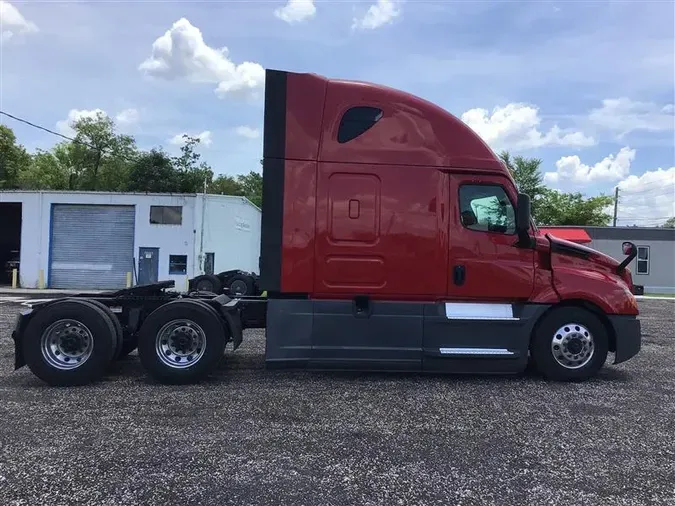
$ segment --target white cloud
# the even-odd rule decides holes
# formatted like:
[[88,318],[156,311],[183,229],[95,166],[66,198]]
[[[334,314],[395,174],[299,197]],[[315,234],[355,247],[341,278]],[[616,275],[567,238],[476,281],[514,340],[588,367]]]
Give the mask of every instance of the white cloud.
[[635,158],[636,151],[626,146],[620,149],[616,156],[610,154],[599,162],[592,166],[583,164],[577,155],[561,157],[556,163],[557,172],[549,172],[545,173],[544,178],[545,182],[553,184],[564,182],[582,183],[616,181],[626,178],[629,174],[631,165]]
[[314,16],[316,12],[316,8],[314,4],[313,0],[289,0],[285,6],[278,8],[274,11],[274,15],[278,18],[290,24],[301,22]]
[[488,110],[480,108],[474,108],[462,114],[461,119],[490,145],[495,150],[507,149],[511,150],[528,149],[551,145],[556,146],[584,147],[596,144],[595,140],[579,131],[564,131],[555,124],[547,133],[542,133],[539,129],[541,121],[538,109],[530,105],[519,103],[512,103],[502,107],[495,107],[491,115]]
[[392,22],[396,17],[400,16],[402,12],[396,0],[377,0],[377,3],[371,5],[363,17],[353,19],[352,29],[373,30]]
[[88,110],[71,109],[68,114],[67,118],[56,123],[57,131],[66,136],[73,137],[75,133],[71,126],[74,123],[84,118],[88,118],[95,119],[99,116],[107,116],[106,112],[97,108],[98,109]]
[[19,10],[8,2],[3,0],[0,0],[0,41],[5,42],[11,39],[18,34],[25,34],[38,32],[38,28],[33,22],[26,20]]
[[632,175],[617,184],[619,188],[618,225],[632,225],[653,226],[662,224],[666,219],[675,215],[675,166],[665,169],[659,168],[652,171],[648,171],[639,176]]
[[209,147],[212,143],[212,135],[210,131],[204,131],[197,134],[183,133],[177,134],[171,138],[170,138],[168,142],[173,145],[182,146],[186,140],[182,137],[185,135],[196,138],[200,140],[200,144]]
[[239,126],[235,128],[236,134],[243,137],[250,139],[255,139],[260,137],[260,130],[258,129],[252,128],[248,126]]
[[138,122],[140,117],[138,110],[134,108],[130,108],[123,110],[118,113],[115,118],[117,122],[123,125],[128,125],[133,124]]
[[244,62],[236,64],[228,58],[228,49],[224,47],[220,49],[212,48],[205,43],[201,31],[185,18],[181,18],[168,30],[153,43],[151,56],[139,65],[139,70],[147,75],[168,80],[185,79],[191,82],[217,84],[216,93],[221,99],[228,95],[243,98],[257,96],[264,83],[265,72],[262,66],[253,62]]
[[592,110],[589,115],[589,119],[598,126],[617,132],[620,137],[636,130],[642,130],[654,132],[671,130],[675,129],[675,106],[671,104],[661,105],[651,102],[638,102],[625,98],[606,99],[602,101],[602,107]]

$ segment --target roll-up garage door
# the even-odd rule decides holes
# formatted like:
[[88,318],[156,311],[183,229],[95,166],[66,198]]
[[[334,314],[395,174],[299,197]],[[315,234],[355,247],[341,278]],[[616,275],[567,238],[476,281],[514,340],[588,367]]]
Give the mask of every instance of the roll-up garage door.
[[126,287],[126,273],[133,270],[135,214],[135,206],[54,204],[52,208],[50,252],[49,286],[53,288],[74,289],[117,289]]

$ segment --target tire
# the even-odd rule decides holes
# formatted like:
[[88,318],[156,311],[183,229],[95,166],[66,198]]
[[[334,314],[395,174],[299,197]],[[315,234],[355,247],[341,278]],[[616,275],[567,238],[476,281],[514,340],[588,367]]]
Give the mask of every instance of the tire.
[[[116,330],[113,323],[105,312],[97,305],[88,300],[64,299],[52,303],[38,310],[27,326],[24,336],[24,357],[29,368],[38,378],[53,386],[72,386],[88,384],[101,378],[111,363],[116,350]],[[69,328],[66,338],[60,334]],[[79,350],[73,352],[72,346],[78,346]],[[71,320],[69,325],[60,320]]]
[[238,296],[254,295],[254,282],[253,277],[241,274],[237,274],[228,279],[226,283],[229,295]]
[[185,384],[198,382],[206,378],[217,366],[224,355],[225,348],[229,335],[226,325],[215,309],[200,301],[183,299],[171,302],[160,307],[150,314],[142,325],[139,336],[138,351],[142,365],[156,381],[166,384]]
[[595,376],[605,362],[608,354],[608,336],[607,331],[601,320],[593,313],[582,308],[569,306],[557,308],[546,314],[536,327],[531,342],[531,352],[534,365],[537,371],[548,379],[558,381],[572,381],[585,380]]
[[221,293],[222,289],[222,283],[220,279],[214,275],[200,275],[193,279],[190,285],[190,289],[194,291],[201,291],[208,292]]
[[101,309],[108,317],[111,321],[115,330],[115,337],[116,341],[115,352],[113,360],[117,360],[120,358],[123,347],[123,331],[122,326],[118,319],[109,307],[102,303],[98,301],[94,300],[88,300],[86,301],[95,305]]

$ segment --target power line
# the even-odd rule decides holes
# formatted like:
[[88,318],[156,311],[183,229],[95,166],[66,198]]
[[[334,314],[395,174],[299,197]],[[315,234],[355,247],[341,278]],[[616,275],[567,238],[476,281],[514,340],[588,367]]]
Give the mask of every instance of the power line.
[[63,138],[71,141],[75,143],[81,144],[86,146],[97,151],[100,151],[99,148],[93,146],[87,143],[80,140],[75,139],[65,135],[42,126],[36,124],[22,118],[17,117],[4,111],[0,110],[0,114],[1,114],[17,121],[23,123],[32,127],[46,132]]

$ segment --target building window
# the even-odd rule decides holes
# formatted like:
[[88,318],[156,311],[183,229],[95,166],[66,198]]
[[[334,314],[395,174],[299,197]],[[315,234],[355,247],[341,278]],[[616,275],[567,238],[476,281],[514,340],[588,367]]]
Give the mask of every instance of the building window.
[[338,143],[345,143],[361,135],[375,125],[383,117],[383,112],[380,108],[361,106],[351,108],[345,112],[341,120],[338,131]]
[[649,246],[637,246],[637,257],[636,274],[645,275],[649,275],[650,250]]
[[512,235],[516,230],[514,207],[508,197],[503,187],[499,185],[461,185],[459,191],[460,218],[463,226],[468,229],[476,231],[498,233]]
[[176,225],[182,225],[182,206],[150,206],[150,224]]
[[169,275],[187,275],[187,255],[170,255],[169,260]]

